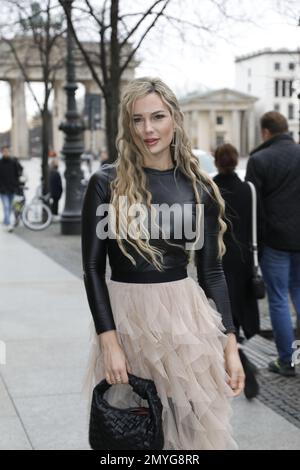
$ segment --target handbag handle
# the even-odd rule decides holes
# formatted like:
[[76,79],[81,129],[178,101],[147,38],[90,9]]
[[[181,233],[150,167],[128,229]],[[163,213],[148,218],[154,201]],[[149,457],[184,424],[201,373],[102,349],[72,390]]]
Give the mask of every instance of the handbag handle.
[[253,183],[249,181],[246,182],[249,186],[251,191],[252,207],[252,245],[253,255],[254,269],[256,273],[259,267],[258,260],[258,256],[257,235],[257,198],[256,189]]
[[[157,393],[156,388],[152,380],[140,378],[128,372],[127,372],[129,383],[132,387],[135,392],[144,399],[147,400],[149,394]],[[102,395],[112,386],[104,379],[97,385],[97,391]]]
[[[159,397],[158,397],[156,388],[153,380],[145,379],[136,376],[127,372],[128,378],[129,383],[133,389],[134,392],[138,394],[142,398],[148,401],[149,407],[155,416],[154,403],[157,405],[157,401],[160,401]],[[106,379],[103,379],[97,386],[97,391],[102,398],[104,394],[112,385],[108,383]]]
[[[157,408],[158,406],[161,412],[162,408],[160,399],[157,394],[157,391],[154,383],[152,380],[141,378],[127,372],[128,375],[129,383],[132,387],[135,393],[137,393],[139,396],[147,401],[149,405],[150,413],[157,427],[159,426],[159,423],[157,415]],[[104,379],[96,386],[99,396],[103,397],[104,393],[112,386]]]
[[133,389],[138,395],[147,400],[149,406],[151,418],[153,421],[156,429],[159,429],[159,419],[162,412],[162,404],[160,399],[157,393],[156,387],[153,381],[148,379],[142,379],[132,374],[128,373],[129,382]]

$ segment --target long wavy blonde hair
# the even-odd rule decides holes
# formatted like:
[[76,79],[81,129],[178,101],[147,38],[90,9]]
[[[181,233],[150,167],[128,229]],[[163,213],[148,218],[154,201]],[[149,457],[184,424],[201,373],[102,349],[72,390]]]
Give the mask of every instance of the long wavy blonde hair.
[[[136,99],[143,97],[151,93],[156,93],[167,107],[172,117],[176,139],[175,148],[170,145],[173,162],[175,166],[174,174],[178,169],[191,181],[197,203],[201,204],[200,197],[197,187],[197,183],[203,183],[203,187],[218,204],[219,208],[219,225],[220,229],[218,238],[219,252],[219,257],[223,256],[225,249],[223,241],[223,235],[226,229],[226,224],[224,220],[224,203],[217,186],[212,180],[207,173],[201,170],[198,159],[193,155],[191,146],[183,126],[184,118],[175,95],[167,85],[160,78],[143,77],[131,81],[124,90],[121,101],[119,120],[119,129],[116,142],[118,153],[118,157],[115,163],[116,171],[116,176],[110,184],[111,192],[111,203],[116,213],[115,236],[122,253],[129,258],[134,265],[136,265],[135,259],[126,251],[121,235],[133,220],[120,202],[120,196],[126,196],[127,207],[133,204],[144,204],[153,215],[153,209],[151,205],[152,196],[146,187],[146,175],[143,169],[145,155],[149,155],[149,151],[142,139],[138,136],[133,119],[133,107]],[[136,236],[132,237],[127,234],[126,239],[142,257],[152,264],[159,270],[163,270],[162,262],[163,258],[161,250],[149,243],[150,238],[147,228],[142,226],[141,231],[135,228]],[[188,258],[191,259],[191,250]]]

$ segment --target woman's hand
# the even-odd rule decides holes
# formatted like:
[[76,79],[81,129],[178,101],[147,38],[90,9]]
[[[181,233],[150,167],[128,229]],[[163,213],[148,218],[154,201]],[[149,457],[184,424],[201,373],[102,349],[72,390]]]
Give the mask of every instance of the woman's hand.
[[100,334],[99,337],[100,337],[101,349],[103,353],[104,368],[106,381],[111,385],[115,384],[128,383],[128,379],[127,370],[130,374],[132,372],[124,353],[119,343],[115,330],[111,330]]
[[226,371],[229,375],[228,384],[231,388],[233,392],[233,396],[238,396],[243,391],[245,383],[245,375],[240,359],[237,346],[236,339],[234,334],[230,333],[228,336],[228,341],[224,351],[225,361],[225,365]]

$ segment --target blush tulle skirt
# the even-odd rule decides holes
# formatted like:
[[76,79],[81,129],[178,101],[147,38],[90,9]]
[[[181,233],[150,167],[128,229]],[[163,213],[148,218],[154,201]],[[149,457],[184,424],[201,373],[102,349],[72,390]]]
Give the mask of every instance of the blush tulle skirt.
[[[224,349],[227,341],[220,315],[208,300],[200,286],[190,277],[175,281],[159,283],[137,284],[106,280],[119,342],[127,358],[133,374],[154,381],[163,406],[163,426],[165,442],[164,449],[173,450],[214,450],[237,449],[237,444],[233,438],[230,420],[232,413],[231,404],[232,392],[227,382],[224,361]],[[93,387],[105,377],[99,339],[95,332],[93,324],[91,324],[91,347],[83,389],[90,402]],[[131,406],[144,406],[148,403],[139,398],[128,384],[112,385],[104,396],[110,404],[121,408]]]

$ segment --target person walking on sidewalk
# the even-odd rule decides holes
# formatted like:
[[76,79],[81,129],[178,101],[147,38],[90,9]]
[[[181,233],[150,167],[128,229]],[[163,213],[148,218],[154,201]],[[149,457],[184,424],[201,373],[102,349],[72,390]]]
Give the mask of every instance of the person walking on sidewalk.
[[279,357],[269,363],[269,370],[286,376],[295,376],[295,367],[292,361],[294,334],[289,306],[289,293],[298,317],[300,318],[300,192],[300,147],[289,134],[287,120],[283,115],[272,110],[262,116],[260,122],[263,142],[259,147],[252,151],[247,165],[246,179],[254,183],[261,200],[266,224],[265,228],[264,245],[260,263],[267,289],[270,316]]
[[[128,84],[122,97],[117,145],[119,157],[116,162],[104,164],[90,179],[85,196],[82,214],[82,250],[85,287],[95,326],[94,336],[86,379],[91,396],[91,376],[96,384],[105,377],[111,386],[107,392],[107,399],[114,407],[140,403],[128,386],[128,372],[154,381],[163,406],[164,449],[216,449],[237,448],[232,436],[230,422],[231,413],[230,398],[240,394],[244,386],[244,373],[239,357],[227,288],[221,261],[224,248],[222,237],[225,224],[222,219],[224,204],[217,187],[206,173],[202,172],[184,130],[182,113],[175,95],[160,79],[144,77],[134,80]],[[138,202],[138,212],[152,217],[161,203],[170,210],[176,202],[182,209],[187,203],[186,220],[197,222],[196,202],[205,205],[204,224],[204,245],[195,250],[198,283],[186,274],[190,255],[186,232],[176,237],[175,228],[184,224],[179,211],[159,222],[160,236],[155,233],[157,218],[143,224],[145,217],[138,217],[138,225],[132,225],[132,210]],[[117,223],[109,224],[106,214],[108,202],[115,211]],[[112,272],[110,280],[105,280],[106,255],[107,251]],[[217,310],[208,302],[208,297],[213,299]]]
[[[252,288],[253,260],[251,241],[252,241],[252,197],[249,185],[241,180],[235,171],[239,156],[236,148],[228,142],[217,147],[214,153],[215,163],[219,174],[213,178],[219,188],[222,196],[225,201],[225,219],[227,223],[227,230],[224,235],[224,241],[226,248],[226,252],[222,259],[224,272],[227,282],[233,317],[239,343],[243,343],[240,334],[241,327],[245,337],[249,339],[259,332],[259,316],[258,303]],[[242,364],[246,375],[244,392],[247,399],[252,399],[258,394],[259,388],[256,378],[256,369],[240,346],[239,351]]]
[[57,160],[56,158],[51,160],[50,164],[49,181],[49,186],[50,194],[52,201],[51,206],[51,210],[53,215],[56,216],[58,215],[58,207],[59,201],[61,197],[63,189],[62,186],[62,181],[61,176],[58,170],[59,166],[58,159]]
[[13,227],[11,224],[12,202],[15,194],[19,191],[19,179],[22,174],[23,168],[19,162],[17,158],[10,156],[9,147],[5,146],[2,149],[2,157],[0,160],[0,194],[3,206],[4,216],[3,224],[9,232],[13,232]]

